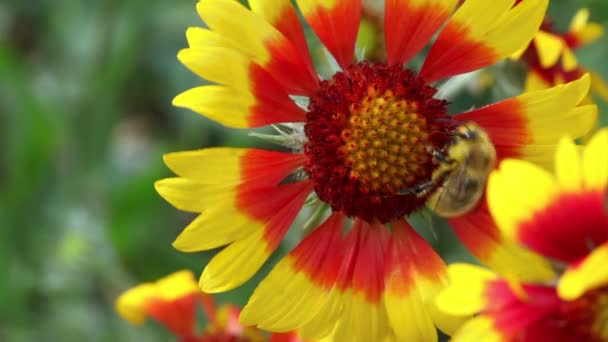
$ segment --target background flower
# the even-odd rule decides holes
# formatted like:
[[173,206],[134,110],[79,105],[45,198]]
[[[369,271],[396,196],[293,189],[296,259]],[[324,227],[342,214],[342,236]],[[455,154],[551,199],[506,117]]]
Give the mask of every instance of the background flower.
[[507,160],[491,176],[488,187],[488,195],[491,211],[504,234],[542,255],[558,274],[555,279],[524,280],[508,273],[496,274],[473,265],[457,264],[450,266],[451,286],[438,297],[438,304],[441,309],[454,314],[478,314],[463,326],[453,340],[470,340],[478,336],[493,336],[497,340],[540,340],[573,341],[577,340],[602,341],[608,337],[608,272],[605,266],[608,261],[608,216],[607,205],[608,175],[608,130],[603,129],[592,138],[587,146],[580,150],[568,137],[562,140],[555,159],[555,176],[531,164],[515,160]]
[[[230,304],[217,307],[214,300],[211,296],[201,292],[192,272],[185,269],[166,276],[153,283],[144,283],[126,291],[119,296],[116,301],[116,310],[125,319],[131,323],[137,325],[143,324],[146,318],[150,317],[169,330],[180,342],[260,342],[264,341],[279,342],[304,342],[298,338],[296,331],[279,334],[269,334],[253,327],[242,326],[238,319],[240,308]],[[201,327],[198,323],[198,310],[203,309],[205,325]]]

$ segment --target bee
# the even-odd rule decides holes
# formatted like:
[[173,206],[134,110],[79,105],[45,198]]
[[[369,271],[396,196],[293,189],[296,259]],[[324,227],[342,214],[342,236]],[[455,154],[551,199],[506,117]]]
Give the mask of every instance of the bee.
[[452,139],[447,148],[446,154],[434,153],[435,157],[439,163],[439,167],[433,173],[431,182],[438,186],[426,203],[428,207],[442,217],[452,217],[461,215],[473,209],[482,197],[488,176],[496,164],[496,150],[487,133],[475,123],[465,123],[457,128]]

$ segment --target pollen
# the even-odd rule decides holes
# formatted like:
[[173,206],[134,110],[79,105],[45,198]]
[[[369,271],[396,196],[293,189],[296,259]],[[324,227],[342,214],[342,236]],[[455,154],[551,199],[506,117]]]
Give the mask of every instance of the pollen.
[[343,143],[346,147],[345,158],[346,165],[350,165],[349,178],[360,182],[362,190],[368,192],[377,192],[388,196],[397,194],[408,186],[413,186],[412,181],[418,178],[421,167],[430,161],[431,157],[426,148],[418,149],[418,147],[430,146],[427,119],[417,114],[417,103],[410,104],[407,100],[397,98],[390,88],[380,95],[372,86],[360,103],[351,104],[349,109],[350,117],[347,126],[342,132],[341,136]]
[[438,133],[451,129],[445,110],[446,102],[432,98],[436,91],[411,71],[397,66],[390,67],[382,64],[358,63],[336,74],[332,79],[322,82],[319,91],[311,99],[308,110],[305,131],[308,141],[304,148],[308,159],[304,169],[315,183],[315,190],[319,198],[331,205],[334,210],[371,221],[387,222],[397,217],[406,215],[420,208],[427,198],[407,190],[429,181],[436,166],[432,156],[432,150],[442,150],[447,142],[447,135]]

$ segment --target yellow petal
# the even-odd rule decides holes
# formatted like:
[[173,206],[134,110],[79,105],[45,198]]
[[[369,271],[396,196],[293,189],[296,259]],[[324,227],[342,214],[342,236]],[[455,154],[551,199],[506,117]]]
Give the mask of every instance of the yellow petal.
[[555,274],[550,263],[543,257],[521,246],[510,241],[503,241],[503,244],[497,245],[488,260],[483,262],[502,276],[525,282],[546,282],[555,278]]
[[557,36],[544,31],[539,31],[536,35],[534,39],[534,43],[538,52],[539,57],[542,68],[548,68],[556,64],[561,56],[562,52],[565,47],[564,42],[561,38]]
[[298,272],[293,259],[287,256],[277,264],[267,277],[260,283],[241,313],[240,320],[245,325],[256,325],[263,329],[271,331],[289,331],[310,321],[321,310],[328,300],[327,290],[313,283],[304,272]]
[[225,292],[235,288],[241,285],[252,277],[261,267],[271,254],[264,240],[264,229],[259,229],[245,238],[234,242],[216,254],[205,268],[200,278],[199,285],[204,292],[211,293]]
[[174,98],[172,104],[175,106],[189,109],[226,126],[238,128],[247,128],[251,126],[248,119],[250,107],[255,104],[255,100],[251,94],[234,88],[216,85],[209,85],[192,88],[180,94]]
[[250,61],[241,53],[231,48],[210,46],[199,47],[184,49],[179,52],[177,57],[184,65],[199,76],[210,81],[231,87],[236,90],[244,92],[250,92],[249,75],[249,69]]
[[569,31],[574,32],[576,32],[582,30],[587,26],[590,15],[589,9],[585,8],[580,8],[572,19],[569,27]]
[[380,302],[371,302],[365,298],[362,293],[357,293],[350,289],[348,289],[341,294],[343,306],[341,314],[339,318],[334,337],[335,341],[351,341],[356,342],[379,341],[390,335],[391,330],[388,324],[388,320],[384,305]]
[[258,14],[252,12],[236,1],[230,0],[207,0],[198,2],[197,6],[197,10],[203,21],[214,31],[218,33],[233,43],[238,43],[240,50],[246,54],[250,58],[263,65],[270,59],[270,54],[264,44],[269,40],[276,39],[280,34]]
[[583,46],[588,44],[600,38],[603,34],[603,26],[599,24],[595,23],[589,23],[588,21],[590,14],[589,10],[585,8],[581,8],[572,19],[569,29],[569,32],[573,33],[576,37],[578,41],[579,46]]
[[319,312],[319,314],[310,321],[302,326],[299,330],[303,338],[307,340],[316,340],[324,338],[333,334],[337,324],[337,316],[341,313],[343,304],[341,293],[337,288],[333,288],[330,292],[325,294],[327,298],[327,302]]
[[524,91],[527,92],[542,90],[546,89],[551,87],[551,84],[550,84],[542,78],[542,77],[532,70],[530,70],[527,75],[525,84]]
[[594,135],[584,150],[583,155],[583,171],[585,186],[590,189],[605,190],[608,186],[608,129],[603,129]]
[[384,297],[384,301],[388,316],[396,335],[399,340],[408,341],[435,341],[437,337],[435,325],[427,304],[416,290],[412,291],[406,296],[398,292],[392,291],[390,288],[385,291]]
[[173,243],[173,247],[182,252],[193,252],[207,250],[223,246],[246,237],[255,231],[263,228],[263,224],[250,218],[237,210],[232,202],[220,202],[210,209],[201,214],[186,227],[179,235]]
[[560,297],[566,300],[575,300],[589,290],[608,285],[608,267],[605,266],[608,264],[608,243],[596,248],[577,266],[568,268],[559,280],[558,289],[558,293]]
[[[523,47],[528,45],[533,38],[538,29],[545,14],[548,4],[548,0],[528,0],[523,2],[508,11],[502,11],[500,18],[487,24],[489,28],[480,39],[488,45],[494,48],[499,56],[506,57],[512,54]],[[479,9],[481,11],[476,15],[481,17],[487,14],[489,8],[495,6],[500,7],[504,2],[499,0],[500,6],[495,0],[491,4],[486,1],[485,8]],[[489,15],[486,20],[492,20]],[[471,0],[466,1],[471,3]]]
[[440,292],[436,299],[436,304],[440,310],[449,314],[462,316],[475,314],[481,311],[488,302],[484,295],[487,286],[490,281],[497,279],[497,276],[491,271],[478,266],[467,264],[456,263],[448,266],[448,270],[450,282],[448,286],[444,290]]
[[190,270],[183,270],[171,274],[165,277],[160,279],[155,283],[156,287],[156,296],[161,299],[168,301],[170,301],[181,298],[187,295],[200,292],[193,274]]
[[570,138],[565,137],[560,140],[556,156],[555,167],[556,177],[562,189],[569,191],[575,191],[581,189],[583,184],[581,156],[580,157],[579,149]]
[[[564,134],[569,134],[574,137],[579,137],[581,134],[581,130],[589,130],[596,119],[596,113],[594,107],[587,107],[582,113],[575,107],[587,96],[590,86],[590,79],[589,75],[586,75],[575,81],[548,89],[524,94],[519,97],[526,107],[526,111],[529,129],[533,132],[533,140],[535,144],[556,144]],[[560,118],[555,117],[557,112]]]
[[499,331],[496,328],[494,322],[491,318],[481,315],[469,321],[452,337],[451,341],[456,342],[476,342],[480,341],[487,342],[498,342],[509,341],[509,339],[501,335]]
[[119,296],[115,304],[117,312],[125,319],[133,324],[143,324],[147,315],[146,306],[152,300],[172,301],[194,293],[200,293],[192,272],[188,270],[182,270],[173,273],[153,283],[145,283],[130,289]]
[[242,182],[240,160],[247,153],[248,149],[240,148],[230,148],[221,147],[217,148],[210,148],[198,150],[177,152],[165,154],[163,158],[166,165],[174,172],[180,176],[200,181],[206,184],[223,184],[228,183],[233,184]]
[[534,213],[548,205],[558,191],[558,187],[552,175],[538,166],[519,160],[507,159],[500,164],[499,170],[492,172],[489,178],[487,194],[488,198],[488,205],[494,219],[502,232],[512,239],[517,239],[521,223],[531,218]]
[[155,188],[160,195],[172,205],[178,209],[191,212],[200,213],[209,208],[215,206],[219,203],[229,201],[235,196],[234,191],[234,185],[216,184],[210,185],[184,178],[179,178],[169,178],[160,180],[155,183]]
[[562,65],[565,71],[574,71],[577,67],[578,65],[576,57],[571,49],[567,48],[566,47],[563,51],[562,58]]
[[197,27],[189,27],[186,32],[187,41],[190,48],[218,47],[222,47],[229,48],[239,51],[239,45],[235,44],[224,37],[218,33],[205,28]]
[[115,307],[120,316],[132,324],[137,324],[135,325],[143,324],[146,318],[147,314],[144,307],[147,302],[155,295],[155,288],[153,284],[142,284],[125,292],[119,296],[116,302]]

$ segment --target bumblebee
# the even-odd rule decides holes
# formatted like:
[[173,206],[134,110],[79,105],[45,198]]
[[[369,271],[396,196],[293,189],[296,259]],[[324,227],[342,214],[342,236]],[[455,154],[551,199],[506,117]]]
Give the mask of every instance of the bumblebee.
[[496,162],[496,150],[487,133],[480,127],[473,123],[465,123],[457,128],[445,154],[433,153],[440,166],[433,173],[431,182],[436,185],[436,189],[426,203],[428,207],[442,217],[452,217],[461,215],[471,210],[477,205],[483,194],[488,176]]

